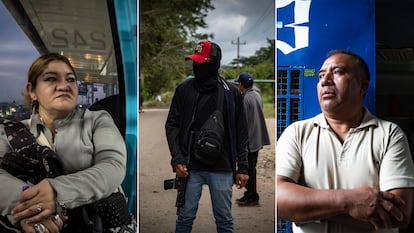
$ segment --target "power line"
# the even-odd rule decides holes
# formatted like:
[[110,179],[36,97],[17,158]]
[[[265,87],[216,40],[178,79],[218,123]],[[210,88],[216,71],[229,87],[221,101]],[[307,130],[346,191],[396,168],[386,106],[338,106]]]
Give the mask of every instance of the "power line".
[[234,43],[232,39],[231,43],[234,44],[238,45],[237,46],[237,54],[236,63],[237,71],[237,75],[239,75],[239,71],[240,55],[239,51],[240,49],[240,45],[246,45],[246,41],[245,40],[242,44],[240,41],[239,37],[237,37],[237,41],[235,44],[235,41]]
[[242,37],[246,36],[248,34],[255,28],[262,23],[269,13],[273,10],[275,10],[274,5],[272,8],[272,6],[274,3],[274,1],[270,1],[268,7],[267,5],[266,9],[253,25],[244,33],[240,36]]

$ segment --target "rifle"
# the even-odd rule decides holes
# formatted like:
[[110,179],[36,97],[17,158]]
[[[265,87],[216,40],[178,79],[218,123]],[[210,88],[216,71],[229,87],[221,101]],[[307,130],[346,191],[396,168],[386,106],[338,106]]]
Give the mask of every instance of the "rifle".
[[177,191],[176,205],[177,209],[176,214],[179,215],[181,208],[184,206],[185,202],[185,198],[186,188],[188,180],[188,177],[179,177],[177,175],[175,179],[170,179],[164,180],[164,190],[172,189],[176,189]]

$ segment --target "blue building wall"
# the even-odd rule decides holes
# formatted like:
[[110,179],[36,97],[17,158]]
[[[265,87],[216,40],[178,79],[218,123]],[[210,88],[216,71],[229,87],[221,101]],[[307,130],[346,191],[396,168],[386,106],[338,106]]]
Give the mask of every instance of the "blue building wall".
[[329,51],[335,49],[347,49],[359,55],[365,59],[370,69],[371,75],[371,80],[370,87],[363,104],[373,113],[375,113],[375,88],[376,84],[375,73],[376,68],[375,41],[375,4],[374,0],[350,0],[346,1],[340,0],[302,0],[298,1],[292,0],[282,1],[276,1],[276,49],[277,51],[276,56],[277,66],[303,66],[305,70],[303,80],[303,93],[301,93],[303,110],[302,118],[308,118],[320,113],[319,105],[316,94],[317,74]]

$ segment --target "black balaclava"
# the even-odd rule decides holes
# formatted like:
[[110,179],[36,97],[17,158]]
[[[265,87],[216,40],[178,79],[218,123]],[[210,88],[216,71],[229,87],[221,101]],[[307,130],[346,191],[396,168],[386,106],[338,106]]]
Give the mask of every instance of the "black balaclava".
[[220,61],[216,60],[212,60],[209,62],[203,63],[199,63],[193,62],[193,68],[195,79],[199,85],[200,91],[203,92],[213,90],[217,85],[220,65]]

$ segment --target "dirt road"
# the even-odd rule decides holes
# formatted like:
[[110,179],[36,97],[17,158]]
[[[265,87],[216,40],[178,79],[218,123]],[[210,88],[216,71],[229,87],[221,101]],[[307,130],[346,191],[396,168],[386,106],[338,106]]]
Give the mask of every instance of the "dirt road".
[[[145,109],[145,112],[139,115],[139,226],[139,233],[169,233],[174,232],[176,213],[175,202],[176,194],[176,190],[163,190],[163,180],[172,178],[176,175],[171,171],[170,160],[170,156],[165,135],[164,126],[168,111],[167,109]],[[275,232],[275,213],[274,209],[275,205],[274,186],[275,182],[274,177],[274,144],[264,147],[259,153],[259,159],[257,167],[257,176],[258,190],[260,197],[260,206],[252,207],[239,207],[233,200],[233,215],[236,233],[270,233]],[[193,228],[193,233],[197,233],[216,232],[215,227],[214,219],[212,215],[211,205],[208,187],[204,187],[196,219]],[[271,118],[266,120],[271,138],[274,138],[275,119]],[[233,199],[234,200],[242,196],[244,189],[239,190],[234,186]],[[271,140],[273,144],[275,140]]]

